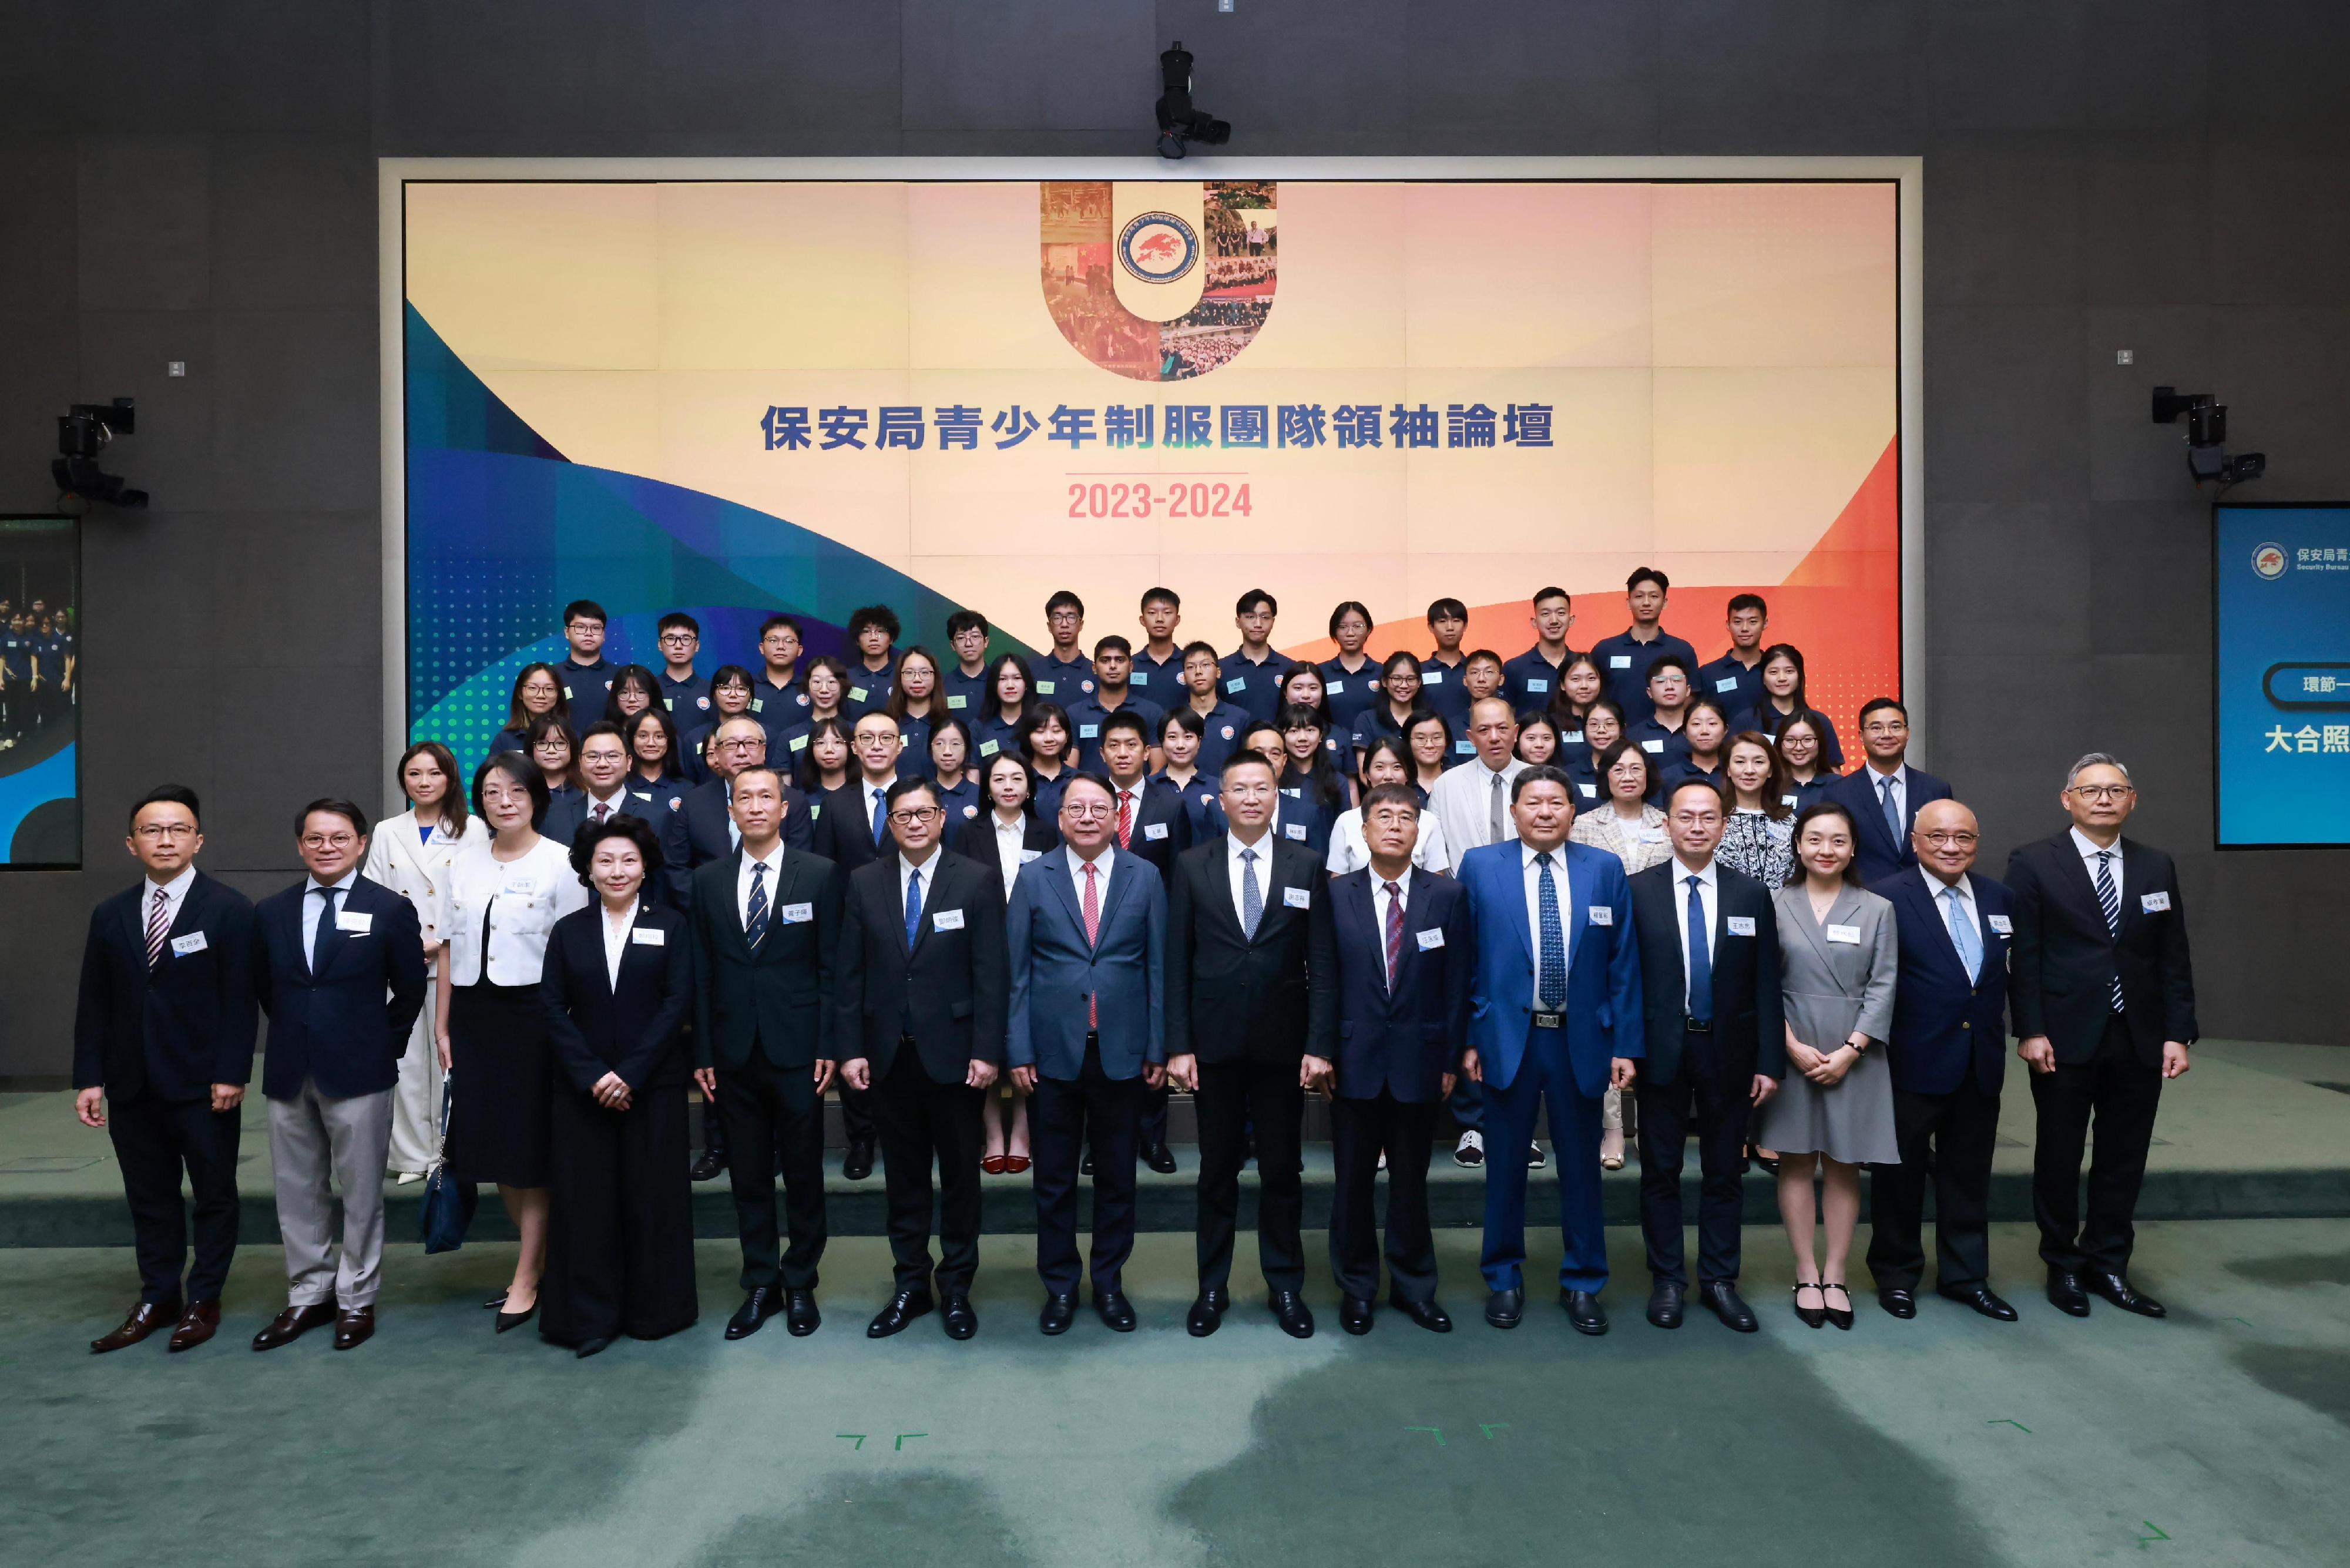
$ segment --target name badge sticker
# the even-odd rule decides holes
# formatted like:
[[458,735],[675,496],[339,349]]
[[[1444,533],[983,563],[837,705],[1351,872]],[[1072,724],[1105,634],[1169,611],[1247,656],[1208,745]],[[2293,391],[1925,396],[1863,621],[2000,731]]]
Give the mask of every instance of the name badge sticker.
[[1164,840],[1169,837],[1169,825],[1165,823],[1150,823],[1144,826],[1144,836],[1147,840],[1154,841]]
[[[1284,836],[1290,840],[1303,842],[1307,836],[1307,826],[1303,824],[1288,824],[1284,826]],[[1301,898],[1305,896],[1302,890],[1291,889]]]
[[849,692],[850,700],[854,701],[862,701],[866,700],[868,695],[868,689],[864,687],[852,687]]
[[1455,742],[1455,752],[1461,754],[1474,754],[1476,749],[1474,742],[1464,740]]
[[1986,917],[1987,924],[1994,933],[2003,935],[2012,935],[2011,917],[1998,914],[1992,914]]
[[641,801],[650,801],[652,797],[650,792],[641,791],[629,791],[630,794],[635,798]]
[[1578,783],[1577,786],[1581,794],[1586,798],[1596,798],[1598,794],[1597,787],[1595,784],[1584,784]]
[[521,877],[508,879],[501,888],[501,892],[521,897],[532,897],[537,892],[537,879],[530,877]]
[[782,906],[779,912],[781,921],[785,924],[812,923],[814,917],[814,909],[812,901]]
[[979,749],[980,754],[983,757],[993,756],[997,753],[999,747],[999,742],[993,740],[983,742]]
[[208,950],[208,941],[205,932],[198,931],[172,939],[170,945],[175,956],[190,956]]
[[1443,683],[1445,672],[1440,670],[1423,671],[1423,685],[1430,686],[1440,685]]
[[1825,928],[1825,938],[1831,943],[1858,945],[1862,940],[1859,927],[1847,925],[1830,925]]
[[807,734],[804,733],[793,738],[789,743],[788,750],[795,752],[805,750],[809,738]]
[[1326,694],[1342,694],[1346,689],[1346,682],[1342,680],[1335,680],[1326,683]]
[[1791,808],[1798,807],[1802,802],[1800,796],[1790,794],[1781,795],[1782,803]]
[[1583,731],[1578,730],[1563,733],[1560,738],[1564,742],[1571,744],[1582,744],[1585,741],[1585,734]]
[[968,699],[965,695],[950,695],[947,699],[947,705],[950,711],[960,711],[967,708]]
[[2168,891],[2147,893],[2142,896],[2141,902],[2142,912],[2147,913],[2167,912],[2172,908]]
[[1629,670],[1631,663],[1630,655],[1614,655],[1609,658],[1609,665],[1610,669]]
[[964,929],[965,913],[962,909],[944,909],[936,911],[931,916],[933,930],[941,932]]
[[344,910],[337,912],[336,926],[337,930],[359,934],[369,934],[372,929],[372,914],[369,912],[357,912]]
[[651,947],[666,947],[666,931],[660,929],[638,927],[630,930],[630,940],[632,944]]
[[1311,894],[1309,889],[1301,888],[1285,888],[1284,891],[1284,902],[1286,907],[1297,909],[1309,909],[1311,901]]
[[1093,740],[1098,738],[1099,729],[1098,724],[1079,724],[1078,729],[1078,736],[1080,740]]
[[1445,946],[1444,934],[1440,929],[1430,929],[1418,931],[1416,936],[1419,950],[1427,951],[1440,950]]
[[1549,691],[1551,682],[1546,679],[1529,679],[1524,683],[1525,690],[1530,693]]
[[1734,692],[1739,689],[1740,681],[1734,677],[1717,680],[1717,691],[1723,693]]
[[1149,676],[1148,671],[1137,670],[1131,672],[1129,676],[1129,684],[1135,686],[1148,686]]
[[1019,853],[1019,862],[1024,866],[1040,857],[1043,852],[1037,849],[1023,848]]
[[1587,924],[1596,927],[1613,927],[1613,907],[1595,905],[1587,907]]
[[764,699],[754,698],[751,701],[750,708],[753,712],[761,712],[764,709]]
[[1228,693],[1238,694],[1245,691],[1247,683],[1245,678],[1234,678],[1225,681],[1225,689]]
[[1755,920],[1750,917],[1727,917],[1725,923],[1728,935],[1752,938],[1755,934]]
[[1056,693],[1056,682],[1053,680],[1040,680],[1035,681],[1036,691],[1041,694],[1049,696]]
[[1657,740],[1643,740],[1638,743],[1643,751],[1651,754],[1661,754],[1664,749],[1664,742]]

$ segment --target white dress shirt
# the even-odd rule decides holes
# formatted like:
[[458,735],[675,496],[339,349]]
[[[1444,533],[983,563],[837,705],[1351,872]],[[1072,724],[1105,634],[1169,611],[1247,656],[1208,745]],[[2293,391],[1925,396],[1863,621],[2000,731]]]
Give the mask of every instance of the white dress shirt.
[[643,905],[640,898],[629,911],[626,919],[616,925],[608,909],[601,910],[604,950],[609,983],[616,995],[620,965],[635,925],[642,911]]
[[[1946,894],[1956,891],[1962,912],[1962,918],[1969,922],[1975,935],[1975,949],[1980,965],[1986,948],[1981,937],[1981,924],[1970,877],[1963,874],[1954,882],[1944,882],[1930,870],[1921,865],[1919,871],[1938,915],[1941,918],[1947,931],[1950,923],[1950,912]],[[1957,938],[1952,932],[1953,952],[1957,951]],[[2094,862],[2091,877],[2094,883]]]
[[764,883],[767,903],[767,916],[771,922],[779,920],[778,885],[786,846],[780,840],[765,857],[755,858],[746,853],[742,856],[738,872],[737,902],[738,924],[747,931],[749,914],[749,901],[754,876],[754,867],[762,865],[767,867]]
[[[307,965],[315,950],[317,929],[325,910],[331,906],[338,911],[359,873],[359,867],[355,867],[332,884],[320,884],[314,875],[307,877],[302,907],[302,950]],[[330,887],[339,898],[320,898],[315,896],[321,887]]]
[[606,821],[614,819],[622,814],[622,808],[628,797],[628,785],[625,777],[608,797],[598,797],[592,790],[586,791],[582,825],[598,823],[596,812],[599,805],[606,808]]
[[[864,806],[863,826],[869,837],[871,834],[873,814],[878,806],[886,812],[886,794],[897,783],[897,775],[877,782],[859,774]],[[887,838],[889,831],[885,815],[883,830],[884,840],[875,840],[877,846]]]
[[[1871,793],[1876,802],[1880,820],[1884,819],[1886,796],[1889,786],[1892,806],[1904,823],[1908,823],[1907,804],[1907,768],[1905,763],[1888,774],[1879,771],[1872,764],[1864,764],[1864,770],[1867,775]],[[1896,834],[1897,840],[1906,841],[1906,835]]]
[[2069,830],[2072,841],[2083,859],[2093,890],[2095,886],[2100,855],[2109,855],[2108,869],[2118,898],[2123,883],[2123,857],[2121,842],[2117,836],[2110,850],[2098,845],[2076,826]]
[[1498,772],[1488,767],[1481,756],[1444,773],[1430,790],[1429,810],[1438,818],[1448,851],[1455,865],[1471,849],[1494,841],[1491,827],[1493,780],[1501,779],[1503,842],[1515,841],[1516,831],[1508,799],[1516,776],[1530,765],[1513,757]]
[[1021,868],[1027,859],[1024,848],[1027,821],[1024,813],[1008,824],[990,807],[990,815],[993,829],[993,841],[1008,902]]
[[[1711,857],[1702,870],[1692,872],[1677,857],[1668,862],[1673,877],[1676,904],[1676,928],[1683,961],[1685,988],[1691,971],[1689,936],[1689,901],[1693,893],[1700,901],[1700,921],[1711,964],[1717,944],[1715,939],[1719,897],[1717,864]],[[1687,879],[1692,876],[1699,877],[1699,886],[1693,889]]]
[[[1253,878],[1258,894],[1262,914],[1272,888],[1272,863],[1276,839],[1269,829],[1253,845],[1244,845],[1234,833],[1226,834],[1228,878],[1235,913],[1245,933],[1247,928],[1243,909],[1243,878]],[[1241,855],[1244,849],[1253,849],[1253,865],[1243,861]]]
[[185,867],[167,883],[158,884],[151,877],[146,878],[139,919],[140,940],[144,940],[146,929],[151,919],[156,892],[160,890],[164,894],[166,915],[165,930],[176,924],[179,913],[192,885],[194,868],[192,865]]
[[1131,786],[1117,786],[1113,781],[1113,829],[1119,815],[1124,813],[1128,823],[1129,834],[1140,832],[1142,812],[1148,780],[1138,779]]
[[1546,852],[1521,843],[1522,865],[1530,949],[1534,961],[1532,997],[1541,998],[1543,979],[1540,906],[1541,869],[1537,857],[1544,852],[1550,856],[1550,868],[1562,923],[1563,952],[1571,947],[1575,922],[1570,882],[1566,867],[1567,849],[1565,844]]
[[[1375,927],[1384,970],[1387,962],[1387,933],[1390,902],[1402,906],[1407,925],[1411,897],[1411,868],[1409,865],[1396,884],[1399,893],[1391,899],[1386,889],[1387,885],[1375,867],[1369,870],[1369,882],[1374,910]],[[1391,970],[1385,974],[1391,987],[1395,977]],[[1405,955],[1398,953],[1399,961]]]
[[[1114,862],[1118,853],[1113,842],[1106,845],[1092,864],[1096,869],[1095,888],[1098,915],[1106,915],[1107,909],[1107,895]],[[1086,868],[1088,864],[1073,846],[1065,846],[1066,862],[1069,869],[1081,919],[1084,907],[1087,883]]]
[[[1361,808],[1354,807],[1340,815],[1334,826],[1326,867],[1334,877],[1368,866],[1370,857],[1363,830]],[[1442,873],[1450,870],[1451,861],[1442,826],[1431,810],[1422,810],[1418,815],[1418,834],[1411,857],[1412,865],[1425,871]]]
[[[918,912],[927,908],[935,890],[935,881],[941,864],[941,852],[934,843],[928,859],[919,864],[909,859],[901,850],[898,857],[901,913],[911,902]],[[923,877],[920,901],[910,900],[907,895],[910,879],[918,872]]]

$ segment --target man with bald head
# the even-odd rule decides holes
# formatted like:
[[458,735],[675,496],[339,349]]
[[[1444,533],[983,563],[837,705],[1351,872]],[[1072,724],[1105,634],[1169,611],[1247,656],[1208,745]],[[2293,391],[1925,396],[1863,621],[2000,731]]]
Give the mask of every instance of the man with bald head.
[[1975,815],[1954,800],[1933,800],[1919,807],[1909,841],[1918,866],[1897,872],[1871,888],[1894,905],[1899,956],[1895,1008],[1887,1050],[1893,1085],[1899,1164],[1875,1168],[1872,1176],[1872,1239],[1867,1258],[1883,1308],[1897,1318],[1913,1318],[1925,1261],[1921,1237],[1923,1204],[1929,1179],[1936,1197],[1937,1292],[1997,1321],[2015,1321],[2016,1312],[1988,1287],[1988,1198],[2005,1064],[2005,1003],[2012,922],[2008,888],[1971,871],[1981,838]]

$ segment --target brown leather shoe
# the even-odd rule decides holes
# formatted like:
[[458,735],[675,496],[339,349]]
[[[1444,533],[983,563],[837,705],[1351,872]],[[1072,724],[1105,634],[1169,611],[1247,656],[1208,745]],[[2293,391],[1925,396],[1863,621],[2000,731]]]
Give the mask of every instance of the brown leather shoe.
[[176,1321],[182,1311],[181,1299],[175,1295],[160,1303],[137,1303],[122,1324],[113,1330],[90,1343],[92,1354],[104,1354],[137,1344]]
[[336,1317],[333,1347],[338,1351],[349,1350],[364,1343],[372,1336],[375,1329],[375,1318],[372,1305],[341,1311]]
[[217,1300],[192,1303],[170,1336],[167,1346],[169,1353],[179,1353],[200,1345],[213,1337],[221,1319],[220,1304]]
[[252,1348],[256,1351],[271,1350],[291,1343],[311,1329],[334,1320],[338,1311],[331,1302],[304,1306],[289,1305],[253,1338]]

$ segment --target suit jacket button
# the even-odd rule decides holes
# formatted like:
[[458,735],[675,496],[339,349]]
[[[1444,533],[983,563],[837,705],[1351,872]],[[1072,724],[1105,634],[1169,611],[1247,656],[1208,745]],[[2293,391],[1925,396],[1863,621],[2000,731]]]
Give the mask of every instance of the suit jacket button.
[[1962,1030],[1970,1029],[1970,1022],[1967,1021],[1962,1021],[1961,1025]]

